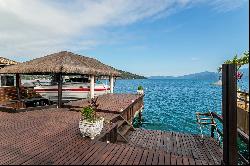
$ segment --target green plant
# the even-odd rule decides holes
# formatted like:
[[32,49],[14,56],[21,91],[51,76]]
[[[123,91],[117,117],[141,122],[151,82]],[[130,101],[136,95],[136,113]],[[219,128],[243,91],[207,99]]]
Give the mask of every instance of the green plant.
[[90,106],[83,108],[81,111],[82,118],[83,116],[85,120],[89,122],[94,122],[95,120],[95,110]]
[[96,111],[98,106],[100,105],[96,103],[98,102],[97,101],[98,97],[94,99],[90,99],[92,100],[90,101],[89,102],[90,105],[82,109],[81,112],[82,117],[89,122],[93,123],[99,118],[96,115]]
[[[241,58],[238,58],[238,54],[237,56],[236,54],[232,60],[227,60],[223,63],[226,64],[235,64],[237,65],[237,69],[238,71],[241,67],[242,66],[246,64],[249,64],[249,51],[248,51],[244,53],[243,54]],[[219,67],[218,70],[218,72],[221,72],[222,68],[223,67]]]
[[143,88],[140,84],[140,86],[138,86],[138,90],[143,90]]

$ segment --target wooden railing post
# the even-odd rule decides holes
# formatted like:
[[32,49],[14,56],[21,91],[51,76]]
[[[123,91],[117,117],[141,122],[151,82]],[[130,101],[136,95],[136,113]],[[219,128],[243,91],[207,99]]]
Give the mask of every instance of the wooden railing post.
[[247,95],[246,90],[244,94],[244,98],[245,102],[244,100],[245,107],[245,110],[247,110]]
[[211,129],[211,137],[214,138],[215,125],[214,127],[212,124]]
[[62,85],[63,81],[62,77],[62,73],[59,73],[58,76],[58,108],[61,108],[62,106]]
[[222,105],[223,127],[223,164],[230,165],[236,165],[237,163],[237,96],[236,65],[234,64],[223,64],[222,69]]
[[21,98],[21,92],[20,88],[21,82],[20,74],[16,74],[16,87],[17,95],[17,99],[20,100]]

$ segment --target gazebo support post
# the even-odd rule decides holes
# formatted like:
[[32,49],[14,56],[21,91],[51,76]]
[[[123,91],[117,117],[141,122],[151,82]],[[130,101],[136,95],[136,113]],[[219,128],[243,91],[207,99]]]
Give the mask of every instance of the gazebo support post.
[[63,81],[62,77],[62,73],[58,73],[57,75],[58,81],[58,108],[61,108],[62,106],[62,85]]
[[111,75],[109,79],[110,81],[110,93],[113,93],[114,85],[114,77],[112,76]]
[[96,76],[92,75],[90,77],[90,97],[91,99],[94,98],[94,87],[95,89],[94,85],[95,77]]
[[20,88],[21,81],[20,76],[20,74],[16,74],[16,87],[17,95],[17,99],[20,100],[21,99]]

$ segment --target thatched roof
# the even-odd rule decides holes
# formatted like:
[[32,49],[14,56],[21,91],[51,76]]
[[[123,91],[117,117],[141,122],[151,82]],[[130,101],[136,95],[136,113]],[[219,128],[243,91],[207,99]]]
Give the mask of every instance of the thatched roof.
[[39,58],[12,66],[8,66],[4,68],[0,69],[0,73],[5,74],[13,74],[17,73],[22,74],[41,74],[60,73],[60,72],[64,74],[77,74],[98,75],[103,75],[110,76],[108,75],[118,76],[121,74],[120,73],[112,68],[112,67],[106,65],[95,59],[75,54],[71,52],[64,51],[56,53]]
[[0,57],[0,66],[9,65],[14,65],[18,63],[12,60],[10,60],[6,58],[2,57]]

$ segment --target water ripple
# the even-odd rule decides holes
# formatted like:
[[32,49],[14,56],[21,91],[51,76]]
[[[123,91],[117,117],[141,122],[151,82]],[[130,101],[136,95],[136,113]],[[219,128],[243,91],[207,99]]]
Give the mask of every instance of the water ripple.
[[144,86],[145,96],[144,100],[145,106],[143,113],[143,122],[142,127],[148,129],[155,129],[169,131],[173,131],[191,133],[200,133],[199,129],[196,123],[195,112],[206,112],[209,110],[214,111],[221,114],[221,87],[210,85],[215,81],[197,80],[147,80],[118,80],[116,83],[115,93],[135,93],[139,85]]

